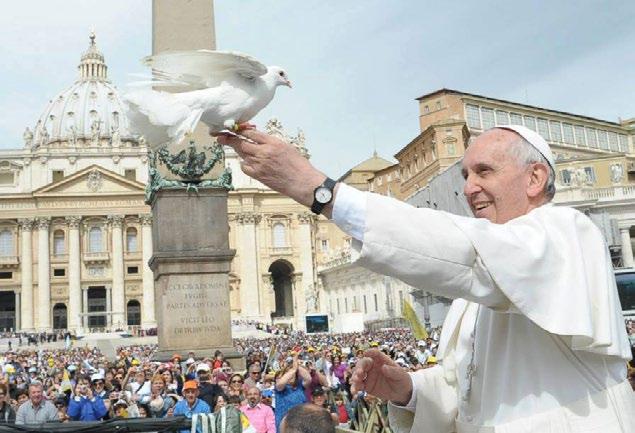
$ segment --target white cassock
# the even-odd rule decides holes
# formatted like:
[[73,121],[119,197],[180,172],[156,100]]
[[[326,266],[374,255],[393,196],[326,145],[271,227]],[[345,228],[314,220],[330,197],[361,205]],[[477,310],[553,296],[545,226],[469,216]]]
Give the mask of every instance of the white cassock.
[[333,220],[355,239],[353,246],[359,254],[356,263],[379,273],[396,277],[411,285],[455,300],[444,323],[437,355],[442,365],[410,374],[413,381],[413,398],[405,408],[389,404],[389,418],[393,431],[401,433],[492,432],[500,433],[635,432],[635,396],[626,378],[626,363],[631,356],[609,254],[601,232],[585,215],[571,208],[544,205],[505,224],[494,224],[484,219],[468,218],[428,209],[418,209],[399,201],[374,194],[364,193],[340,183],[333,210]]

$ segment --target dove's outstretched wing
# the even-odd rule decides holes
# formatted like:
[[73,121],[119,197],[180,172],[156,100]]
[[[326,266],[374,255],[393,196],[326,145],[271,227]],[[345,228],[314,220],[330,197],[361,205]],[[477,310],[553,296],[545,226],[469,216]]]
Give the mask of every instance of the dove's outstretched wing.
[[236,52],[222,51],[199,50],[195,51],[166,52],[144,58],[141,63],[153,69],[154,85],[159,87],[164,86],[187,86],[187,90],[196,90],[219,86],[225,80],[232,76],[239,75],[247,79],[251,79],[263,75],[267,72],[267,67],[257,60],[248,55]]

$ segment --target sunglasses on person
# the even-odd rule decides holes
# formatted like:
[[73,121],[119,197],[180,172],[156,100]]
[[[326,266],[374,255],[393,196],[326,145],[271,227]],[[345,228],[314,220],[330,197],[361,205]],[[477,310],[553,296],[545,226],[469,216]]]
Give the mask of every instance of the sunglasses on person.
[[236,380],[231,380],[231,383],[243,383],[243,381],[238,379],[234,379]]

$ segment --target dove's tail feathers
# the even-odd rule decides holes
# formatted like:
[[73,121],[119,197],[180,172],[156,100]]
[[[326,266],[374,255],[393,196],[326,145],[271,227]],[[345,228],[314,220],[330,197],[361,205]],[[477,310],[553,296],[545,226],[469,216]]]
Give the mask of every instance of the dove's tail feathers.
[[188,122],[192,115],[192,110],[186,105],[181,103],[173,94],[149,90],[126,93],[123,98],[132,133],[144,136],[149,145],[155,149],[164,145],[180,141],[188,130],[183,124]]

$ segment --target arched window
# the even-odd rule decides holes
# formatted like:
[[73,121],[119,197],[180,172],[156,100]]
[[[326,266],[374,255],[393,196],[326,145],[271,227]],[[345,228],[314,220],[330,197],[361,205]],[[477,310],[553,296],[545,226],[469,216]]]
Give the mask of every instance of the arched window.
[[141,310],[139,301],[135,300],[130,300],[127,304],[127,322],[128,326],[137,326],[141,325]]
[[1,231],[0,232],[0,256],[12,256],[14,251],[14,247],[13,236],[12,232],[6,229]]
[[63,230],[56,230],[54,233],[53,239],[54,255],[60,255],[65,254],[65,235]]
[[89,252],[103,252],[102,232],[101,228],[97,227],[91,227],[89,231]]
[[277,223],[273,225],[273,248],[282,248],[287,246],[286,241],[286,229],[283,223]]
[[135,252],[138,250],[137,237],[137,229],[133,227],[129,227],[126,231],[126,250],[129,252]]

